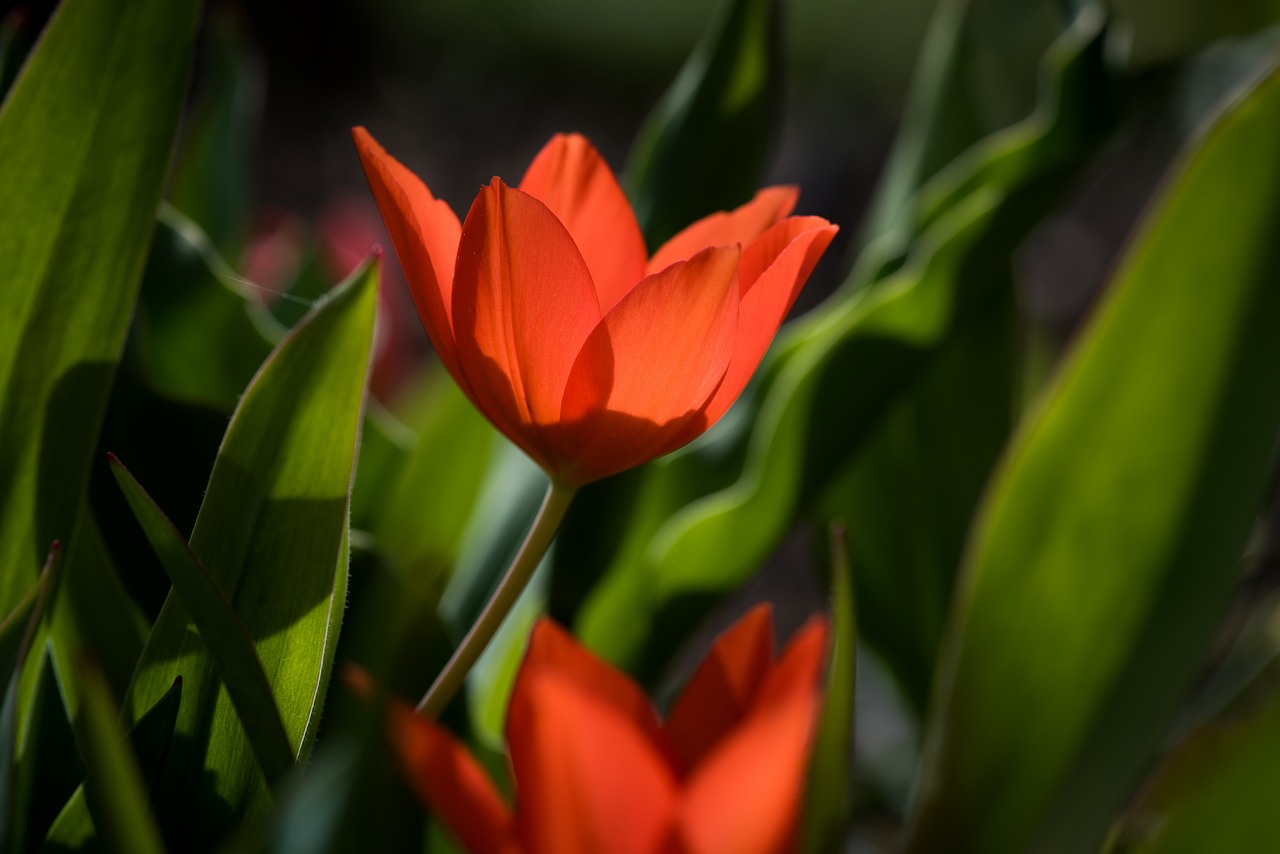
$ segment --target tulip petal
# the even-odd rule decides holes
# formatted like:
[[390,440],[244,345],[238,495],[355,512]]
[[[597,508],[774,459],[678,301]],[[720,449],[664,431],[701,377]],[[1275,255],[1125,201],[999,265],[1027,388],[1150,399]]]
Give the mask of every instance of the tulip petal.
[[465,391],[470,391],[460,370],[451,317],[451,298],[455,262],[462,226],[448,204],[435,198],[427,187],[417,176],[387,153],[364,127],[355,127],[352,133],[368,181],[399,258],[414,301],[429,337],[443,364]]
[[486,774],[463,746],[444,728],[414,713],[406,706],[397,703],[390,710],[391,738],[411,786],[422,801],[427,804],[467,851],[473,854],[511,854],[517,850],[514,818]]
[[517,791],[516,830],[528,854],[559,854],[576,851],[585,854],[647,854],[659,850],[670,831],[677,803],[677,792],[672,770],[630,719],[573,680],[546,670],[531,677],[525,689],[528,702],[518,714],[511,715],[508,725],[508,742]]
[[795,206],[800,191],[795,186],[775,186],[759,190],[751,201],[731,211],[714,213],[697,221],[676,234],[654,253],[647,266],[649,274],[660,271],[676,261],[685,260],[709,246],[748,245],[772,226],[787,216]]
[[706,407],[708,425],[715,423],[737,399],[751,378],[803,286],[837,231],[837,227],[818,217],[793,217],[777,223],[744,250],[739,269],[741,296],[739,327],[733,356],[723,381]]
[[592,278],[574,242],[559,220],[541,202],[495,178],[489,186],[482,188],[463,223],[453,293],[453,320],[460,362],[483,411],[496,426],[544,467],[549,467],[543,428],[559,421],[562,396],[576,356],[601,317]]
[[586,138],[577,134],[558,134],[536,155],[518,188],[543,202],[566,227],[586,262],[597,291],[601,311],[606,314],[645,275],[646,247],[630,203],[609,166]]
[[583,345],[565,389],[562,410],[562,429],[557,438],[563,459],[572,466],[571,476],[582,483],[628,468],[673,450],[693,423],[702,424],[701,409],[720,382],[732,352],[738,312],[737,266],[740,252],[736,246],[711,248],[642,281],[608,314]]
[[757,691],[773,667],[772,609],[767,603],[755,607],[719,636],[671,708],[665,728],[682,775],[687,775],[749,711]]
[[680,834],[688,854],[775,854],[795,838],[797,813],[807,767],[807,759],[818,708],[818,693],[812,690],[808,696],[798,696],[750,717],[744,725],[731,733],[695,772],[687,784],[681,807]]
[[655,750],[664,756],[671,756],[666,737],[660,727],[655,709],[648,697],[629,677],[595,656],[553,621],[545,618],[539,620],[535,625],[509,701],[508,716],[526,714],[529,701],[527,687],[537,675],[552,673],[574,682],[582,689],[594,695],[601,703],[611,706],[617,713],[630,720],[651,742]]
[[761,684],[753,705],[754,709],[761,709],[773,704],[785,702],[796,696],[805,696],[818,689],[821,683],[821,671],[827,655],[829,639],[829,624],[825,616],[817,615],[811,619],[795,633],[784,649],[776,665]]

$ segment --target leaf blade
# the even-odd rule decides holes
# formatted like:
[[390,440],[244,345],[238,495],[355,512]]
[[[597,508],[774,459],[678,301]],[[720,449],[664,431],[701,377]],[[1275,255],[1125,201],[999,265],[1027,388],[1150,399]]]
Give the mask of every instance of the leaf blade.
[[1103,825],[1150,752],[1229,596],[1234,563],[1250,526],[1280,418],[1280,382],[1256,367],[1280,360],[1280,345],[1269,332],[1280,320],[1273,233],[1280,224],[1280,170],[1270,159],[1280,142],[1280,74],[1275,73],[1226,111],[1198,148],[1189,154],[1139,232],[1114,280],[1115,286],[1031,421],[1008,451],[976,528],[939,682],[945,696],[929,732],[924,782],[912,816],[910,851],[929,851],[943,839],[955,851],[1074,850],[1098,842]]
[[0,295],[0,443],[8,451],[0,462],[0,611],[8,611],[36,569],[50,540],[61,539],[69,548],[114,367],[118,361],[135,298],[181,105],[198,7],[196,0],[141,0],[120,6],[84,0],[69,0],[59,7],[0,111],[0,264],[7,273]]
[[112,455],[110,464],[114,475],[205,643],[236,709],[259,764],[269,783],[273,785],[294,767],[293,755],[269,682],[254,647],[253,639],[221,592],[168,519],[123,464]]

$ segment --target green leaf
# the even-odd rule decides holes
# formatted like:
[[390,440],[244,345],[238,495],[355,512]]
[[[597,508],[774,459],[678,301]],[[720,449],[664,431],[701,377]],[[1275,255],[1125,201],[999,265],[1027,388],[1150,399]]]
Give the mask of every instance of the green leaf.
[[[1054,85],[1046,94],[1044,109],[1023,124],[986,141],[926,188],[946,199],[902,265],[861,265],[843,294],[783,331],[756,397],[737,416],[751,419],[749,443],[733,482],[711,493],[669,485],[686,477],[695,484],[713,483],[695,447],[649,466],[660,483],[650,494],[659,505],[635,513],[650,529],[633,525],[577,620],[577,632],[591,647],[647,678],[654,675],[674,649],[688,624],[748,577],[871,434],[890,407],[964,331],[986,322],[1009,296],[1009,257],[1098,138],[1099,122],[1085,119],[1100,102],[1097,89],[1102,52],[1099,20],[1083,19],[1048,58]],[[970,169],[992,174],[982,187],[970,186]],[[870,276],[882,276],[872,288],[858,287]]]
[[1002,298],[945,344],[908,393],[887,412],[819,500],[818,518],[847,518],[850,559],[859,570],[860,629],[869,647],[888,665],[914,711],[924,712],[954,579],[975,507],[1012,426],[1015,392],[1016,314],[1013,282],[1006,281]]
[[34,682],[32,704],[26,727],[19,744],[19,764],[13,809],[15,820],[8,850],[16,852],[35,850],[36,844],[45,837],[59,813],[83,780],[85,771],[78,749],[69,711],[62,693],[53,655],[46,649],[40,657]]
[[23,664],[48,600],[51,586],[56,584],[54,575],[60,562],[61,546],[55,542],[50,550],[43,569],[12,610],[0,623],[0,673],[11,674]]
[[[162,771],[170,751],[182,698],[182,680],[178,677],[153,708],[147,711],[129,731],[129,744],[149,793],[151,802],[155,802]],[[81,784],[75,791],[58,814],[40,850],[44,854],[56,854],[67,851],[88,851],[97,852],[103,850],[103,841],[97,834],[86,797],[85,785]]]
[[724,0],[719,15],[641,129],[635,141],[627,167],[628,182],[636,214],[652,250],[683,227],[713,211],[731,209],[749,200],[758,186],[775,117],[780,69],[777,20],[779,13],[776,0]]
[[[345,598],[348,558],[348,511],[376,307],[377,265],[372,263],[359,270],[285,337],[245,392],[226,432],[189,545],[245,624],[270,681],[294,757],[301,761],[308,754],[324,704]],[[133,715],[148,707],[180,673],[187,698],[180,713],[174,747],[166,767],[161,810],[171,845],[184,850],[204,850],[216,844],[236,818],[264,808],[271,800],[232,703],[220,688],[217,671],[180,599],[171,593],[155,623],[126,702]]]
[[[102,535],[94,510],[87,506],[81,509],[74,538],[75,545],[66,556],[62,579],[50,618],[55,663],[59,674],[73,672],[75,649],[90,648],[113,696],[125,692],[138,661],[150,626],[126,591]],[[76,708],[75,680],[63,679],[62,687],[72,708]]]
[[19,764],[19,686],[27,657],[54,587],[60,558],[60,546],[55,541],[38,580],[0,625],[0,673],[4,678],[4,692],[0,700],[0,844],[6,844],[13,838],[20,835],[24,816],[16,815],[14,809],[27,794],[14,789],[21,779]]
[[96,825],[102,828],[111,849],[122,854],[160,854],[164,849],[159,830],[148,804],[148,789],[118,721],[118,713],[102,675],[92,665],[82,664],[79,674],[82,718],[80,726],[88,771],[86,779],[88,805]]
[[249,633],[222,593],[184,541],[181,535],[118,459],[111,457],[110,462],[115,478],[159,558],[207,648],[233,704],[258,762],[268,782],[274,784],[293,767],[293,754],[268,680]]
[[854,582],[843,524],[836,522],[831,525],[828,549],[831,560],[830,573],[833,625],[820,718],[811,754],[803,809],[801,850],[809,854],[844,851],[849,827],[853,749],[858,627]]
[[457,563],[467,527],[474,514],[496,445],[497,432],[450,379],[439,370],[428,373],[423,387],[415,393],[403,418],[416,438],[411,450],[377,487],[378,496],[369,511],[368,526],[382,552],[404,575],[415,575],[442,593]]
[[1275,773],[1280,764],[1280,698],[1274,697],[1264,706],[1241,720],[1219,721],[1204,727],[1179,744],[1165,760],[1135,805],[1129,809],[1104,850],[1109,854],[1197,854],[1214,850],[1236,854],[1266,854],[1280,849],[1280,824],[1275,819]]
[[213,8],[201,43],[201,77],[194,102],[189,105],[175,167],[168,201],[202,227],[221,253],[233,260],[240,257],[249,224],[252,167],[263,98],[262,70],[249,54],[233,17],[220,8]]
[[27,10],[21,7],[12,8],[0,20],[0,101],[2,101],[14,80],[31,47],[32,36]]
[[172,399],[230,411],[283,330],[268,313],[237,285],[237,278],[196,225],[173,208],[162,204],[158,216],[159,224],[146,266],[139,303],[136,334],[138,356],[143,375],[154,389]]
[[6,450],[0,465],[0,612],[8,611],[32,579],[50,542],[60,538],[69,549],[110,384],[132,313],[183,96],[198,0],[136,0],[125,4],[67,0],[57,10],[0,111],[0,266],[6,277],[0,291],[0,446]]
[[1280,74],[1275,73],[1231,107],[1181,165],[1132,243],[1108,297],[1002,463],[974,531],[940,671],[908,851],[1080,851],[1098,843],[1108,818],[1134,784],[1217,626],[1236,578],[1234,570],[1258,504],[1280,421],[1280,336],[1280,288],[1275,288],[1280,197]]

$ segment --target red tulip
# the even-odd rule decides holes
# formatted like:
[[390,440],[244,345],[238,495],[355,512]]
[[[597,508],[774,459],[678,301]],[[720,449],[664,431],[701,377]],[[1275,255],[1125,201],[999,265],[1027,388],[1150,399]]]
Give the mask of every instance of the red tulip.
[[411,172],[389,155],[362,127],[353,134],[368,179],[399,256],[422,321],[446,369],[484,415],[562,485],[577,486],[642,463],[686,444],[713,424],[740,395],[807,278],[837,229],[819,217],[789,217],[799,192],[791,187],[770,187],[733,212],[714,214],[687,227],[649,257],[633,212],[611,170],[588,141],[580,135],[556,135],[536,157],[517,189],[496,178],[480,191],[463,222]]
[[642,690],[626,676],[594,657],[550,620],[536,625],[509,704],[506,731],[517,796],[513,813],[478,764],[446,729],[400,706],[393,715],[393,739],[410,784],[471,854],[769,854],[790,850],[795,841],[796,819],[820,698],[818,682],[827,642],[827,620],[817,616],[797,633],[779,659],[773,660],[771,614],[766,605],[753,610],[720,637],[662,723]]

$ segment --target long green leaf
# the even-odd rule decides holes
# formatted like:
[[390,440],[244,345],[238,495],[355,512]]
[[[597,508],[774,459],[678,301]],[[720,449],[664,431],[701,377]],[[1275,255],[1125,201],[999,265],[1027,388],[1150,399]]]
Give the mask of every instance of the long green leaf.
[[196,224],[165,203],[159,209],[157,231],[147,262],[139,301],[136,331],[137,353],[142,373],[152,387],[169,398],[229,411],[283,331],[267,311],[240,289],[235,276]]
[[1180,167],[1135,239],[1112,284],[1112,291],[1037,411],[1006,456],[972,537],[963,588],[953,611],[908,851],[1080,851],[1097,844],[1110,814],[1137,778],[1217,625],[1237,574],[1234,569],[1254,515],[1280,423],[1280,294],[1276,237],[1280,220],[1280,74],[1275,73],[1231,106]]
[[165,515],[119,460],[111,456],[110,462],[114,476],[158,556],[218,669],[218,673],[235,707],[249,743],[268,782],[274,784],[293,767],[293,753],[266,675],[256,652],[252,638],[222,593]]
[[18,852],[34,850],[36,843],[44,838],[61,810],[83,780],[85,771],[76,740],[69,711],[61,689],[52,654],[46,649],[35,664],[37,672],[34,680],[33,697],[25,731],[19,741],[19,768],[15,791],[13,832],[8,850]]
[[628,182],[638,218],[652,250],[689,223],[716,210],[730,209],[749,200],[759,183],[774,116],[780,73],[776,0],[724,0],[718,16],[636,138],[627,168]]
[[982,319],[976,319],[944,346],[901,401],[892,406],[819,500],[819,517],[848,519],[848,547],[859,578],[860,630],[867,643],[891,669],[906,699],[918,714],[926,707],[938,647],[943,633],[945,615],[970,522],[989,475],[1012,428],[1015,392],[1016,314],[1014,286],[1010,281]]
[[[376,301],[377,264],[369,264],[336,290],[281,342],[242,397],[220,449],[189,545],[252,635],[283,720],[293,757],[307,756],[322,711],[345,599],[348,557],[348,507],[364,399]],[[205,850],[217,843],[236,818],[262,810],[271,799],[231,701],[220,689],[217,671],[180,599],[171,593],[148,640],[126,703],[133,715],[150,706],[179,673],[186,693],[174,747],[166,768],[161,811],[170,843],[185,850]]]
[[197,0],[131,0],[125,3],[67,0],[59,7],[0,111],[0,425],[0,610],[8,611],[34,576],[50,541],[71,541],[108,392],[132,312],[183,96],[199,4]]
[[[143,715],[129,731],[129,744],[148,789],[151,801],[155,801],[162,771],[171,748],[179,711],[182,704],[182,680],[177,678],[156,704]],[[85,784],[82,783],[73,793],[56,817],[41,849],[41,854],[60,854],[67,851],[96,852],[104,850],[104,840],[99,836],[89,809]]]
[[1235,854],[1268,854],[1280,849],[1280,823],[1276,819],[1276,774],[1280,764],[1280,701],[1275,697],[1243,720],[1215,722],[1192,734],[1172,752],[1110,840],[1106,854],[1196,854],[1218,850]]
[[26,793],[14,791],[20,779],[18,744],[19,740],[19,684],[30,649],[44,616],[61,558],[60,545],[55,542],[50,550],[45,566],[35,584],[0,625],[0,674],[5,688],[0,698],[0,845],[21,834],[24,817],[14,814],[14,807],[25,799]]
[[829,536],[832,635],[826,668],[823,703],[810,761],[804,804],[802,829],[803,851],[809,854],[844,851],[852,803],[851,792],[858,635],[858,624],[853,573],[849,562],[845,528],[841,522],[832,522]]
[[201,41],[202,76],[195,100],[189,105],[181,144],[175,162],[169,198],[173,205],[201,226],[221,253],[230,258],[239,258],[250,222],[252,175],[263,96],[262,70],[247,48],[236,17],[216,8],[210,16]]
[[496,432],[444,372],[431,372],[404,419],[417,440],[395,469],[379,484],[357,483],[357,489],[377,490],[377,498],[370,502],[367,522],[380,550],[406,575],[413,574],[442,593],[458,561],[464,534],[474,513],[491,459],[497,450]]
[[[134,671],[150,626],[125,588],[105,543],[93,507],[84,506],[78,517],[73,549],[67,554],[62,572],[63,576],[50,618],[50,635],[53,642],[54,668],[59,675],[73,673],[75,650],[82,648],[92,649],[97,663],[114,696],[124,694]],[[62,678],[61,686],[72,709],[77,707],[75,679]]]
[[157,825],[148,805],[148,789],[118,721],[118,713],[102,675],[92,665],[81,666],[79,676],[82,700],[80,729],[86,753],[88,802],[96,824],[102,828],[112,850],[121,854],[161,854],[164,848]]

